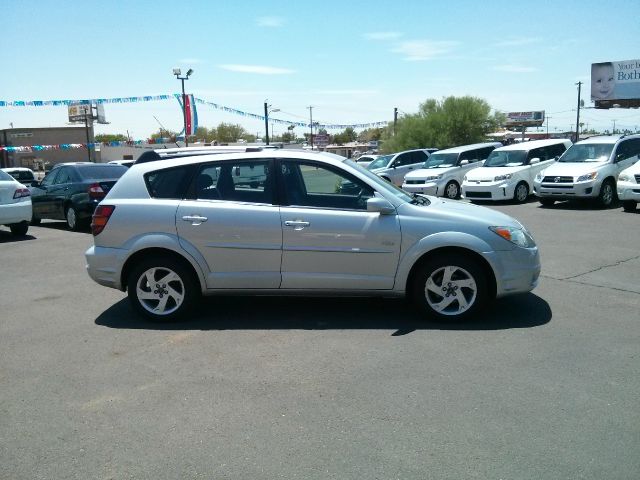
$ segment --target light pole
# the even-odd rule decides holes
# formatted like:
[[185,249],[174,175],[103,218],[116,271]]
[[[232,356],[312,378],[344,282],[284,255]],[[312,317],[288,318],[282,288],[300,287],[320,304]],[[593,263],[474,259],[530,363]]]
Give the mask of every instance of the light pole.
[[269,114],[272,113],[278,112],[281,110],[276,108],[274,109],[270,109],[271,105],[268,104],[266,100],[265,100],[264,104],[265,120],[265,129],[266,141],[266,145],[269,145]]
[[181,81],[182,89],[182,98],[183,116],[184,130],[185,142],[185,146],[188,147],[187,123],[186,102],[186,98],[184,82],[186,80],[188,80],[193,71],[191,68],[186,72],[186,76],[184,77],[181,76],[181,68],[174,68],[173,73],[177,79]]

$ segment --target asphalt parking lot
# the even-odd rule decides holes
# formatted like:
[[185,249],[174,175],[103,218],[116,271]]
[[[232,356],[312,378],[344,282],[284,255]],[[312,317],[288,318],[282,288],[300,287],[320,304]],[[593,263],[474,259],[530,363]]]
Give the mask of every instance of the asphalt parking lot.
[[45,222],[30,229],[28,238],[17,242],[3,226],[0,232],[0,479],[292,479],[637,479],[640,473],[640,214],[565,204],[543,209],[534,201],[524,205],[488,205],[518,218],[531,230],[540,248],[543,266],[540,284],[532,293],[499,300],[471,322],[446,326],[422,320],[401,300],[224,297],[207,299],[190,322],[169,325],[151,324],[134,316],[123,293],[96,285],[85,273],[83,253],[92,243],[91,234],[65,231],[64,222]]

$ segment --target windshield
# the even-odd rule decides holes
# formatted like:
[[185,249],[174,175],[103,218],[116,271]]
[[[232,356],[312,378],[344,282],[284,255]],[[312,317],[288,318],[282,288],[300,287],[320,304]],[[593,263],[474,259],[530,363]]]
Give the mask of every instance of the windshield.
[[527,157],[527,151],[519,150],[514,150],[498,151],[494,150],[485,162],[483,167],[513,167],[525,165]]
[[411,202],[414,198],[403,190],[366,169],[352,160],[346,160],[344,163],[356,168],[374,182],[378,190],[383,190],[406,202]]
[[573,163],[596,162],[606,162],[609,158],[614,145],[615,144],[603,144],[590,143],[586,144],[574,144],[564,153],[558,161],[560,162]]
[[80,166],[76,168],[83,178],[92,179],[112,179],[121,177],[127,170],[127,168],[119,165],[99,166]]
[[434,153],[423,163],[423,168],[444,168],[451,167],[456,165],[459,155],[458,153]]
[[386,155],[384,156],[380,157],[370,163],[367,167],[368,170],[373,170],[379,168],[386,168],[393,155]]

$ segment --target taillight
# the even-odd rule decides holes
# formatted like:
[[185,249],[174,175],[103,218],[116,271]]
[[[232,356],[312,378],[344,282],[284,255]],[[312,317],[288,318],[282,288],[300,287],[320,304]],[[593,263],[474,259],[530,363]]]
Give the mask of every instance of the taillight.
[[109,205],[98,205],[96,208],[92,217],[91,230],[93,235],[95,236],[102,232],[106,226],[109,219],[115,210],[115,206]]
[[105,193],[99,183],[94,183],[89,186],[88,193],[90,198],[103,198],[105,197]]
[[30,191],[26,188],[17,188],[15,192],[13,198],[16,199],[30,196]]

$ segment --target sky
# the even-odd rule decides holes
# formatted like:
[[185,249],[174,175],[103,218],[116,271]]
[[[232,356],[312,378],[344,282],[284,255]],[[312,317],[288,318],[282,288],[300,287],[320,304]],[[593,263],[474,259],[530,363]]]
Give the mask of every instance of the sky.
[[[342,1],[304,2],[265,0],[261,1],[93,1],[7,0],[3,6],[0,100],[16,101],[132,97],[180,93],[180,83],[171,72],[175,67],[195,70],[184,87],[199,99],[261,116],[265,100],[276,110],[271,117],[297,122],[309,121],[309,106],[313,106],[313,121],[332,124],[359,124],[392,120],[395,107],[400,115],[415,113],[426,99],[468,95],[485,99],[494,110],[505,112],[545,110],[550,132],[575,129],[578,82],[583,82],[581,120],[587,129],[640,128],[640,109],[595,110],[590,99],[590,63],[640,58],[640,1],[458,1],[454,0]],[[146,139],[161,126],[174,132],[182,129],[181,106],[174,100],[104,105],[108,125],[96,125],[96,133],[128,133],[132,139]],[[47,106],[43,107],[0,107],[0,128],[67,126],[67,107]],[[222,122],[237,124],[262,137],[264,122],[198,104],[199,126],[214,127]],[[287,128],[274,124],[276,136]],[[299,137],[307,130],[295,127]]]

